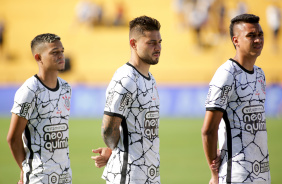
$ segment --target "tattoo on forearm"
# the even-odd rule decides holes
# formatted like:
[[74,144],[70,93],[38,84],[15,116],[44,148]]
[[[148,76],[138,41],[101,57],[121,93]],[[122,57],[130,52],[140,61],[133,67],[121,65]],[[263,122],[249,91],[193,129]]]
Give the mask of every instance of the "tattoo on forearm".
[[120,132],[119,128],[120,124],[120,119],[116,117],[106,116],[104,116],[102,124],[102,136],[104,141],[107,146],[113,150],[117,145],[120,137]]

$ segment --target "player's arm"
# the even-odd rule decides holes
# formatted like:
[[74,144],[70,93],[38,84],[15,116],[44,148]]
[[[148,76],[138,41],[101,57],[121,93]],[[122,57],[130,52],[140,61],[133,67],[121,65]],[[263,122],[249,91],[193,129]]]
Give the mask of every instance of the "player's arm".
[[15,114],[12,114],[9,131],[8,130],[7,141],[8,143],[13,156],[21,170],[22,170],[22,162],[24,161],[25,157],[25,153],[22,140],[22,134],[27,124],[27,122],[28,120]]
[[218,128],[223,115],[223,112],[219,111],[206,111],[205,117],[202,129],[202,139],[203,147],[207,161],[209,165],[210,171],[211,169],[212,179],[210,180],[210,184],[217,183],[218,181],[218,172],[214,169],[212,169],[212,165],[214,164],[214,160],[216,160],[217,156],[217,150],[218,132]]
[[102,124],[101,133],[104,141],[107,146],[112,150],[117,146],[120,136],[120,132],[119,128],[121,124],[122,120],[122,118],[115,116],[111,116],[104,114]]

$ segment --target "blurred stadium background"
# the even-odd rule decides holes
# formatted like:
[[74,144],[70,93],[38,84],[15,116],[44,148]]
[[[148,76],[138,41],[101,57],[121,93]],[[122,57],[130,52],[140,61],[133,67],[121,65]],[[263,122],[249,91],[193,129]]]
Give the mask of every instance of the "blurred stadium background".
[[[91,183],[105,183],[100,178],[102,170],[94,168],[94,164],[90,159],[91,149],[103,145],[100,135],[100,127],[105,98],[105,89],[116,69],[129,60],[130,52],[128,41],[128,21],[140,15],[147,15],[157,19],[161,22],[162,50],[159,64],[151,67],[151,72],[157,80],[161,102],[161,123],[160,134],[161,138],[162,176],[162,183],[207,183],[209,179],[209,173],[201,146],[200,129],[205,111],[204,103],[208,88],[208,84],[217,68],[228,59],[234,56],[235,51],[229,37],[228,30],[230,19],[240,11],[244,11],[261,16],[260,23],[264,31],[265,37],[264,49],[256,64],[264,69],[267,80],[267,92],[266,113],[268,117],[269,144],[272,178],[272,183],[281,183],[281,169],[282,162],[278,154],[282,151],[280,134],[282,118],[282,37],[273,38],[273,31],[267,21],[267,10],[270,4],[282,9],[282,2],[278,0],[262,0],[258,1],[250,0],[197,0],[202,2],[201,7],[209,6],[207,17],[196,16],[204,13],[195,12],[191,5],[192,0],[90,0],[86,1],[70,0],[0,0],[0,25],[4,25],[4,41],[0,51],[0,121],[1,125],[0,136],[0,183],[15,183],[19,175],[18,169],[11,155],[5,139],[9,125],[10,110],[12,106],[15,92],[20,85],[28,78],[37,73],[37,65],[32,57],[30,49],[30,41],[38,34],[49,32],[59,35],[65,48],[65,54],[71,66],[69,70],[59,75],[73,86],[72,104],[70,126],[70,145],[74,183],[84,184]],[[205,19],[201,25],[201,40],[198,39],[195,24],[200,22],[201,18]],[[221,20],[220,11],[225,10]]]

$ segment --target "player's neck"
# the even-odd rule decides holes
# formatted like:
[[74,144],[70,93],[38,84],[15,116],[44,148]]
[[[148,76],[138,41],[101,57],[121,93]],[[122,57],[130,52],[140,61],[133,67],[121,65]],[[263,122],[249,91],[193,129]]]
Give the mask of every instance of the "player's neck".
[[48,87],[52,89],[55,88],[56,88],[57,84],[57,82],[58,72],[45,72],[39,71],[37,75],[43,84]]
[[237,54],[236,54],[234,58],[233,59],[235,60],[243,67],[247,70],[250,71],[252,71],[256,61],[257,57],[252,56],[254,57],[241,56]]
[[149,71],[150,65],[146,63],[142,62],[144,61],[139,61],[132,59],[130,59],[129,63],[135,67],[140,73],[146,77],[149,77]]

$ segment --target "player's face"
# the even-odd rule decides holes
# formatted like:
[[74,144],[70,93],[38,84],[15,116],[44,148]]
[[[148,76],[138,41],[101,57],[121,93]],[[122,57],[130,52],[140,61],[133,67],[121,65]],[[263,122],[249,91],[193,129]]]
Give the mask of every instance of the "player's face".
[[154,65],[158,63],[161,51],[161,43],[162,41],[161,36],[159,31],[145,31],[144,34],[144,36],[139,37],[136,43],[137,45],[137,49],[136,51],[139,58],[144,62],[151,65]]
[[47,70],[58,71],[64,70],[65,66],[64,48],[60,40],[57,40],[52,43],[45,43],[45,45],[43,49],[42,48],[41,58],[43,65],[44,68],[47,72]]
[[248,56],[253,56],[257,57],[260,55],[263,48],[264,42],[264,37],[262,29],[260,25],[261,24],[256,23],[252,24],[253,23],[242,23],[238,25],[237,26],[236,30],[237,34],[238,44],[236,49],[243,55]]

